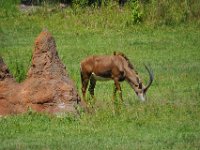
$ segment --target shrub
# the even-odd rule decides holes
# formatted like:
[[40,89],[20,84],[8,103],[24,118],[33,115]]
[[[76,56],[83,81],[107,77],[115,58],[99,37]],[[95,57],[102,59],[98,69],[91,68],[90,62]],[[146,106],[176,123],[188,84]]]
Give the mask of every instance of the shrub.
[[138,0],[132,0],[131,3],[131,7],[132,15],[133,23],[140,23],[142,20],[142,16],[143,14],[141,10],[140,4]]

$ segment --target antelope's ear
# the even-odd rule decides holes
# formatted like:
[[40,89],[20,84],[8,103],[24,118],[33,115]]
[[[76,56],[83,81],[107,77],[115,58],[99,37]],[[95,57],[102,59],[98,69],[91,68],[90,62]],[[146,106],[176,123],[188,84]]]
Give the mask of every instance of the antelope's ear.
[[138,88],[141,89],[142,89],[142,81],[141,83],[138,77],[136,78],[138,85],[139,83]]
[[142,89],[142,83],[139,83],[139,89]]
[[114,51],[113,54],[116,55],[116,51]]

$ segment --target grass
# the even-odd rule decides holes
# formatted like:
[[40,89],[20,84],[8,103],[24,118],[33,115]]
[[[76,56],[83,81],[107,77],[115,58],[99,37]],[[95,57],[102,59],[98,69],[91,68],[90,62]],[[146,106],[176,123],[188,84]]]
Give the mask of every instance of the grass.
[[34,40],[43,28],[47,28],[55,38],[59,55],[63,62],[67,67],[68,72],[75,83],[80,94],[81,82],[80,84],[79,65],[80,61],[88,55],[99,54],[111,54],[115,51],[122,51],[128,56],[135,67],[146,84],[148,77],[147,72],[142,63],[150,64],[154,71],[155,76],[155,80],[148,92],[148,101],[145,103],[139,103],[133,91],[127,83],[122,83],[122,87],[125,104],[121,113],[117,115],[113,113],[112,95],[113,85],[112,81],[108,82],[97,82],[95,93],[97,100],[95,107],[96,111],[93,115],[83,114],[79,117],[66,116],[60,117],[56,117],[30,112],[21,115],[4,117],[0,118],[0,149],[189,149],[199,149],[200,145],[200,73],[200,41],[199,43],[200,33],[199,26],[195,24],[184,24],[172,26],[159,26],[161,27],[147,26],[142,24],[133,26],[129,24],[129,10],[120,11],[116,8],[95,10],[80,10],[75,14],[70,8],[63,11],[58,10],[54,13],[49,13],[44,9],[29,14],[16,11],[16,7],[12,7],[15,13],[5,10],[0,12],[0,53],[3,57],[6,63],[18,82],[22,82],[28,69],[32,52]]

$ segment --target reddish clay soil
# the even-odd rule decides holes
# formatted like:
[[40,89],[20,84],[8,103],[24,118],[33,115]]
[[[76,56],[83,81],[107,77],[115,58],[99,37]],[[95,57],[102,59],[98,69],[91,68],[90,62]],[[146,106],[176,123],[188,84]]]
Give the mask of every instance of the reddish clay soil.
[[68,112],[73,113],[77,113],[76,106],[79,105],[80,99],[74,84],[67,73],[66,68],[60,60],[57,53],[55,41],[51,34],[47,31],[42,31],[36,39],[32,59],[32,63],[30,68],[28,72],[26,80],[21,83],[17,83],[13,77],[10,73],[7,67],[2,58],[0,58],[0,116],[3,116],[11,114],[17,114],[26,112],[30,109],[40,112],[46,112],[52,114],[56,114]]

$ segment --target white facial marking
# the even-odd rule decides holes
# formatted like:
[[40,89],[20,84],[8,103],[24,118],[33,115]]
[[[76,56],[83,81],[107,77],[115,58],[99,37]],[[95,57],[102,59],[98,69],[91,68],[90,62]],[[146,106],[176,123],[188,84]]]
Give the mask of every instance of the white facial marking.
[[143,103],[145,100],[145,98],[143,93],[138,93],[139,100],[140,99]]

